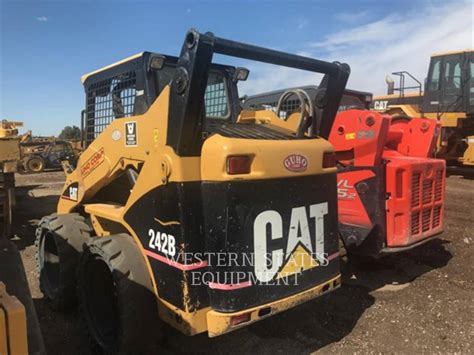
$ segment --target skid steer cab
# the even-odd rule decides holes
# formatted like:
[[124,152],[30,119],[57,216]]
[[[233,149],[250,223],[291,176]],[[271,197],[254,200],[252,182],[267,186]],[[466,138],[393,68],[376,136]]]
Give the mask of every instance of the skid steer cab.
[[86,91],[86,106],[82,118],[86,149],[80,157],[75,170],[69,173],[55,214],[43,218],[37,230],[37,242],[41,289],[56,309],[66,309],[78,301],[93,345],[107,351],[116,351],[150,345],[151,340],[159,339],[158,317],[188,335],[206,332],[211,336],[217,336],[288,309],[340,286],[337,214],[337,186],[333,147],[321,136],[304,134],[316,121],[304,116],[299,124],[302,128],[297,132],[267,124],[277,118],[273,112],[239,121],[242,110],[236,83],[247,78],[249,70],[211,63],[214,53],[322,73],[320,114],[323,124],[319,128],[328,135],[350,72],[348,64],[330,63],[227,40],[191,30],[186,35],[180,57],[145,52],[84,76],[82,80]]
[[[344,245],[349,253],[375,257],[412,248],[431,239],[443,231],[444,194],[445,186],[445,164],[443,160],[433,158],[440,127],[436,121],[422,118],[392,117],[369,111],[371,94],[346,89],[328,139],[335,149],[338,168],[338,209],[339,231]],[[272,123],[297,131],[297,117],[311,115],[318,102],[318,90],[314,87],[302,87],[265,93],[245,98],[244,110],[257,110],[259,116],[268,110],[276,112],[280,120]]]

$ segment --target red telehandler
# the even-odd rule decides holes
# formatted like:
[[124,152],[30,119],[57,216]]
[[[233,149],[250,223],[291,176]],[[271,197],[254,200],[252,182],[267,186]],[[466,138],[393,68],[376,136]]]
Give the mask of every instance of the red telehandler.
[[[440,127],[436,121],[422,118],[393,117],[368,110],[372,97],[370,93],[347,90],[340,103],[340,110],[329,132],[329,142],[333,144],[338,168],[338,212],[340,237],[349,254],[376,257],[413,248],[431,239],[443,231],[444,194],[445,188],[445,161],[433,158]],[[318,99],[321,95],[317,87],[309,86],[260,94],[244,98],[242,120],[259,119],[261,110],[274,110],[281,119],[272,124],[294,131],[309,126],[308,121],[318,120]],[[315,126],[322,127],[323,121]]]

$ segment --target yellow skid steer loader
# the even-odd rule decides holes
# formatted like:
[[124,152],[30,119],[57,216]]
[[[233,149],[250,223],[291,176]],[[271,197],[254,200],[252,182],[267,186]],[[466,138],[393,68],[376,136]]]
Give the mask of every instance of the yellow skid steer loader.
[[297,133],[267,124],[264,117],[239,123],[240,105],[237,83],[249,75],[248,69],[211,63],[214,53],[322,73],[320,131],[329,134],[350,72],[348,64],[331,63],[232,41],[191,30],[187,32],[179,58],[144,52],[84,76],[82,80],[86,91],[86,108],[83,112],[83,129],[86,149],[80,157],[76,168],[69,171],[56,213],[41,220],[37,232],[37,242],[41,288],[54,307],[61,309],[74,305],[77,296],[93,346],[106,351],[137,351],[159,337],[158,318],[189,335],[206,332],[213,337],[253,323],[337,288],[340,284],[337,220],[336,175],[333,148],[325,139],[304,134],[315,122],[306,118]]

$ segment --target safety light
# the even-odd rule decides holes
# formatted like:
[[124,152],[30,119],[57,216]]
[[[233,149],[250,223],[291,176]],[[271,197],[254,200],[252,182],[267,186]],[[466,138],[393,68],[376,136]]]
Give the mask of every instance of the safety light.
[[250,173],[251,163],[251,157],[246,155],[240,155],[238,156],[230,156],[227,158],[227,162],[226,166],[227,174],[231,175],[242,174],[246,174]]
[[246,68],[245,68],[240,67],[236,68],[233,76],[233,80],[235,83],[239,81],[246,81],[249,75],[249,70]]
[[323,168],[331,168],[336,166],[336,156],[334,152],[325,152],[323,155]]
[[160,70],[163,68],[165,60],[165,58],[164,56],[160,56],[156,55],[152,57],[150,61],[150,68],[153,70]]

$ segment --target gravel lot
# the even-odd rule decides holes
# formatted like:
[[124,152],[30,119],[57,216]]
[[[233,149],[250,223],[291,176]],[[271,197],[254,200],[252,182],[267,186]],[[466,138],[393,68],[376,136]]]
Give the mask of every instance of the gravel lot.
[[[439,238],[412,251],[388,257],[374,263],[361,265],[349,263],[344,266],[344,286],[336,292],[238,331],[212,339],[204,335],[188,338],[169,328],[164,329],[168,335],[163,347],[164,353],[201,352],[234,353],[388,353],[470,353],[474,347],[474,235],[473,231],[474,181],[456,176],[447,179],[447,206],[445,216],[445,231]],[[64,177],[62,172],[50,172],[37,175],[17,176],[18,196],[15,224],[16,242],[21,252],[48,354],[87,353],[86,343],[81,335],[76,313],[59,314],[50,310],[39,290],[34,259],[34,225],[41,217],[54,212]]]

